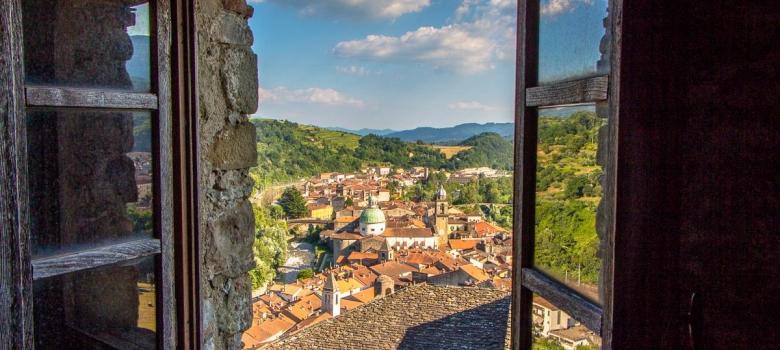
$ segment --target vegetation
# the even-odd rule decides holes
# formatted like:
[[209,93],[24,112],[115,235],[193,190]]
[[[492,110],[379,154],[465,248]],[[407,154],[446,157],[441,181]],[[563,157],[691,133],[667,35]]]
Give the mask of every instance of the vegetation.
[[268,207],[260,207],[254,206],[256,233],[253,248],[255,259],[256,267],[249,273],[252,280],[253,289],[262,288],[276,276],[276,269],[284,263],[287,257],[287,250],[288,230],[286,222],[271,216],[271,209]]
[[264,119],[253,119],[257,132],[258,165],[249,172],[258,188],[262,189],[274,184],[289,182],[324,172],[357,172],[364,166],[383,165],[405,168],[417,166],[454,170],[470,167],[489,166],[502,169],[512,169],[512,143],[496,133],[484,133],[467,139],[459,146],[453,147],[460,151],[449,159],[441,151],[423,143],[409,143],[396,138],[384,137],[370,134],[363,137],[353,134],[284,121]]
[[597,116],[593,112],[581,111],[573,113],[568,118],[552,117],[541,117],[539,121],[539,137],[537,177],[536,230],[535,263],[546,270],[558,276],[568,275],[572,278],[580,278],[583,283],[597,284],[601,263],[598,255],[599,241],[596,231],[596,210],[602,191],[599,180],[602,172],[600,167],[596,163],[598,133],[605,121]]
[[496,133],[483,133],[466,139],[459,145],[469,147],[470,149],[462,151],[452,157],[449,167],[451,169],[457,169],[479,167],[486,166],[494,169],[509,170],[513,169],[513,144],[507,139]]
[[299,279],[305,279],[313,277],[315,273],[314,273],[313,269],[309,268],[299,271],[296,278]]
[[307,215],[306,200],[296,188],[291,186],[285,189],[281,197],[278,202],[286,217],[291,219],[295,219],[303,217]]

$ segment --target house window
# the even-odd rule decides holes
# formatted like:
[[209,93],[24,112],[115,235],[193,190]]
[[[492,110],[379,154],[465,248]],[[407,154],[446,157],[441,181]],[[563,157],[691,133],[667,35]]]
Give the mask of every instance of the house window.
[[[513,346],[520,349],[530,349],[533,344],[540,346],[574,334],[591,345],[600,346],[604,335],[603,318],[611,311],[608,302],[611,295],[611,220],[610,209],[613,204],[613,166],[615,150],[609,142],[617,127],[609,107],[610,98],[612,33],[611,1],[571,2],[565,9],[548,0],[519,2],[517,106],[516,123],[520,134],[515,138],[519,152],[514,185],[521,190],[516,198],[515,233],[519,237],[514,241],[517,257],[514,261],[516,284],[522,286],[513,303],[514,315],[519,322],[513,324]],[[555,329],[540,328],[541,319],[532,317],[533,303],[538,301],[557,309]]]
[[[3,33],[18,33],[2,39],[10,50],[0,52],[4,62],[0,66],[12,73],[0,77],[0,85],[20,102],[6,114],[0,144],[15,145],[10,156],[17,162],[0,164],[4,177],[15,178],[14,188],[1,194],[3,218],[14,216],[14,221],[1,220],[2,226],[11,228],[15,235],[1,236],[0,244],[10,246],[19,278],[0,277],[0,282],[18,287],[17,294],[3,295],[3,303],[11,299],[24,308],[14,312],[14,319],[0,327],[19,339],[20,348],[83,348],[138,349],[173,348],[175,319],[173,264],[172,108],[169,81],[171,15],[168,1],[122,0],[16,0],[1,5],[3,20],[0,24]],[[4,264],[11,256],[3,254],[0,258]]]

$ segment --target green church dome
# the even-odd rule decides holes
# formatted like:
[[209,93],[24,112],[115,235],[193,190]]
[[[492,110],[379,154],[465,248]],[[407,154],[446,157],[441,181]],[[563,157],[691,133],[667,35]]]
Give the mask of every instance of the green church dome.
[[384,214],[382,210],[377,208],[366,208],[362,213],[359,219],[360,224],[368,224],[385,223],[385,218]]
[[369,197],[369,207],[363,210],[360,216],[359,221],[360,224],[371,224],[384,223],[386,222],[384,214],[382,210],[378,208],[374,201],[373,197]]

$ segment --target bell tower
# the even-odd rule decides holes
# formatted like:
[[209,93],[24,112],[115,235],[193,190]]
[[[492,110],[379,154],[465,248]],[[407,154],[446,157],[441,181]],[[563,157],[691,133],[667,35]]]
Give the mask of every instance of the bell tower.
[[323,311],[328,312],[335,318],[340,314],[340,299],[337,287],[337,284],[334,273],[330,273],[327,278],[322,292],[322,307]]
[[447,193],[442,184],[440,187],[436,194],[435,203],[435,227],[437,235],[446,240],[448,238],[450,231],[449,232],[448,218],[449,204],[447,200]]

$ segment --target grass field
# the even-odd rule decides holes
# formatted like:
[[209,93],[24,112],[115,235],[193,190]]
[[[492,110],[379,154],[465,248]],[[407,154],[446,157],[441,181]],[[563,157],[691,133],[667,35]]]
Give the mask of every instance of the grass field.
[[469,146],[451,146],[433,145],[429,145],[429,147],[439,150],[448,159],[452,158],[454,155],[462,151],[464,151],[473,148]]
[[322,143],[319,146],[323,147],[334,146],[334,145],[343,146],[353,150],[357,148],[360,136],[354,134],[315,127],[307,125],[300,125],[300,128],[306,132],[310,138],[308,140],[318,140]]

